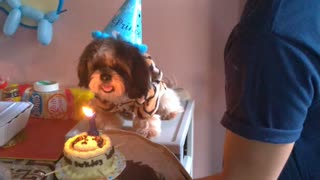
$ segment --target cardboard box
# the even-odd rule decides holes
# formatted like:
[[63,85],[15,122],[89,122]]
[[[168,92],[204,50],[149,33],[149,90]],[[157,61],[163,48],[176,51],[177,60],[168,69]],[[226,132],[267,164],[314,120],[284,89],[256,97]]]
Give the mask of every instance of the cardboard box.
[[30,113],[33,106],[33,104],[29,102],[10,102],[0,101],[0,146],[6,145],[5,144],[25,127],[29,119]]

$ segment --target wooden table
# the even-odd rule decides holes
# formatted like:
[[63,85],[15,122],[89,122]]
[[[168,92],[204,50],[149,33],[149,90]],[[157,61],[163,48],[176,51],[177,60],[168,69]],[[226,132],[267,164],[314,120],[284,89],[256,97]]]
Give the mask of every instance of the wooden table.
[[[120,180],[125,180],[146,179],[151,180],[155,179],[162,180],[166,179],[169,180],[173,179],[178,180],[192,179],[189,174],[181,164],[174,154],[165,146],[155,143],[133,132],[121,130],[109,130],[102,133],[105,133],[109,135],[113,143],[121,153],[123,153],[126,159],[126,167],[122,173],[116,178]],[[42,173],[47,173],[54,170],[56,162],[52,161],[19,160],[9,159],[1,159],[2,164],[11,169],[13,174],[13,179],[18,179],[22,180],[27,179],[40,179]],[[53,174],[45,179],[52,180],[57,179]]]
[[[193,136],[194,128],[194,111],[195,105],[194,100],[189,100],[182,103],[184,107],[184,112],[179,114],[175,119],[170,120],[166,121],[162,121],[161,126],[162,131],[160,136],[149,139],[155,143],[160,144],[168,148],[171,152],[175,154],[188,173],[192,176],[193,162],[193,148],[194,134]],[[81,121],[67,133],[66,138],[67,139],[75,135],[85,131],[88,129],[88,121],[83,120],[85,121]],[[132,130],[132,120],[124,119],[124,124],[123,129],[128,130]]]
[[[192,170],[193,148],[193,121],[194,101],[184,101],[185,111],[178,115],[176,119],[162,122],[162,135],[158,137],[149,140],[133,132],[121,130],[112,130],[106,132],[111,138],[113,144],[126,144],[118,148],[126,158],[128,166],[118,178],[122,180],[131,179],[140,179],[149,171],[150,178],[155,173],[161,178],[178,180],[191,179]],[[36,160],[31,156],[27,158],[19,158],[17,159],[10,157],[10,160],[3,155],[0,160],[3,166],[11,169],[13,174],[13,179],[35,179],[40,178],[40,173],[47,173],[55,169],[55,165],[58,160],[49,160],[38,158]],[[59,141],[61,152],[65,139],[76,134],[87,130],[87,121],[81,121],[75,125],[71,121],[68,126],[63,122],[52,123],[51,121],[44,121],[44,123],[32,120],[27,126],[25,131],[31,133],[35,131],[38,138],[52,133],[54,138],[51,136],[49,141]],[[38,141],[31,139],[26,139],[25,142],[29,146],[38,145],[33,143]],[[125,129],[132,126],[132,121],[126,120]],[[59,136],[57,136],[56,131],[52,132],[52,129],[60,130],[63,125],[63,132],[59,132]],[[40,154],[35,150],[43,148],[34,148],[33,146],[32,150],[35,155]],[[55,179],[54,174],[45,179]],[[49,127],[46,131],[43,127]],[[51,143],[47,143],[49,148]],[[52,143],[56,146],[58,143]],[[41,146],[47,146],[45,143]]]

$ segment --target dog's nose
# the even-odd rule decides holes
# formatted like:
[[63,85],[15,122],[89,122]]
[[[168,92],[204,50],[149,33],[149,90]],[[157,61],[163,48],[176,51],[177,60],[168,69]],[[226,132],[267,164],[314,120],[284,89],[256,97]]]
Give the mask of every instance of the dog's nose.
[[106,73],[102,73],[100,76],[100,80],[105,82],[106,81],[110,81],[112,77],[110,77],[112,76]]

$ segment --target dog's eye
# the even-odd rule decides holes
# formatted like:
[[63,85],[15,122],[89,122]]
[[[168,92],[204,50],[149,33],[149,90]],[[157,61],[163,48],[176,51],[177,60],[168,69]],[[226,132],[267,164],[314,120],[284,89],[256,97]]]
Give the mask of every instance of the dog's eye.
[[112,77],[110,77],[112,76],[106,73],[102,73],[100,76],[101,81],[107,81],[111,80]]

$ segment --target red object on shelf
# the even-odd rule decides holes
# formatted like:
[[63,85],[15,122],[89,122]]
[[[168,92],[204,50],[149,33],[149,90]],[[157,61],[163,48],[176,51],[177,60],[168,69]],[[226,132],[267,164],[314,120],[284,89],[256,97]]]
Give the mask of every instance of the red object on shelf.
[[45,160],[56,161],[61,157],[65,140],[65,135],[72,127],[76,125],[77,121],[73,120],[62,120],[40,119],[30,118],[24,130],[25,139],[15,145],[11,147],[4,148],[0,148],[0,158],[17,159]]
[[0,89],[3,89],[7,87],[8,83],[9,82],[5,81],[1,82],[1,81],[1,77],[0,80],[1,84],[0,85]]
[[24,93],[26,90],[27,89],[33,86],[29,84],[20,84],[18,87],[19,93],[21,97],[22,97]]

